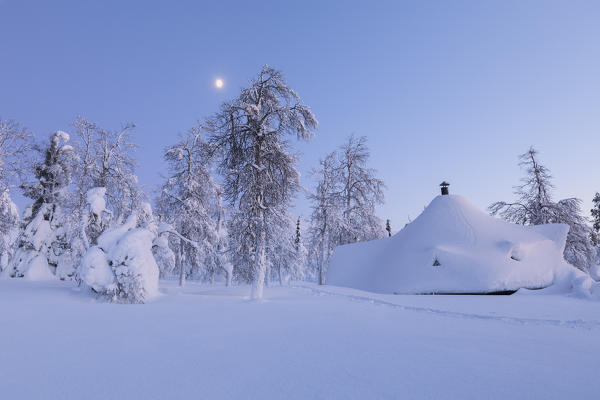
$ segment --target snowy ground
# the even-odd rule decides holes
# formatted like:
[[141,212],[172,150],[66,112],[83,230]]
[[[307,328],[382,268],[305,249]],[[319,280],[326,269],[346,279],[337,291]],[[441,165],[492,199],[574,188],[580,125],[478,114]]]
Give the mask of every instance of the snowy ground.
[[205,287],[191,283],[182,291],[169,282],[161,282],[163,296],[146,305],[100,304],[62,282],[31,282],[12,280],[0,282],[0,399],[193,399],[303,399],[454,398],[469,399],[594,398],[600,395],[597,376],[600,363],[600,302],[554,296],[407,296],[377,295],[350,289],[305,285],[293,288],[267,288],[265,301],[258,303],[247,300],[248,288]]

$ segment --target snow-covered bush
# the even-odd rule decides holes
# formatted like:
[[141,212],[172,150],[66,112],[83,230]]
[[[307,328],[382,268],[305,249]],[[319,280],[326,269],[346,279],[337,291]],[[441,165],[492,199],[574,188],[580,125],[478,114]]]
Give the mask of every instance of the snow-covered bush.
[[155,219],[151,204],[147,202],[142,202],[137,210],[137,226],[148,230],[152,232],[154,236],[158,236],[158,225]]
[[95,187],[88,190],[86,194],[86,201],[87,205],[86,210],[82,218],[82,223],[84,230],[82,235],[86,243],[86,247],[97,244],[98,237],[109,227],[111,214],[106,208],[105,196],[106,192],[106,188],[102,187]]
[[155,235],[150,231],[143,228],[135,228],[137,224],[137,218],[135,214],[127,219],[124,224],[102,234],[98,239],[98,245],[90,247],[84,256],[79,271],[80,277],[91,289],[111,301],[123,303],[142,303],[154,296],[158,293],[158,284],[159,270],[152,253],[152,241]]

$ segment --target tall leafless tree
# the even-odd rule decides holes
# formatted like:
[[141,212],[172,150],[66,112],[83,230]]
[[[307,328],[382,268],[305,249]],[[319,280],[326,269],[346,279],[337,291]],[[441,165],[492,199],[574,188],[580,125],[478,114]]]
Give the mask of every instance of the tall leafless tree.
[[262,298],[267,265],[267,241],[277,240],[278,223],[285,215],[290,201],[299,188],[299,174],[296,168],[296,158],[290,151],[290,144],[285,138],[290,135],[306,141],[312,136],[318,122],[309,107],[303,104],[297,93],[287,85],[281,72],[266,65],[235,100],[223,104],[220,111],[206,122],[211,135],[209,141],[214,151],[221,155],[219,170],[224,179],[224,195],[235,211],[232,216],[230,233],[234,242],[234,249],[242,254],[235,265],[238,270],[243,270],[242,275],[253,282],[252,298]]
[[576,198],[568,198],[555,202],[552,198],[552,193],[554,186],[551,181],[552,176],[549,170],[539,162],[539,155],[537,150],[531,147],[527,152],[519,156],[519,165],[525,170],[525,175],[521,180],[521,184],[515,187],[514,193],[518,198],[512,202],[498,201],[489,206],[489,210],[492,215],[497,215],[510,222],[526,225],[537,225],[551,223],[563,223],[569,225],[569,229],[564,254],[566,260],[578,268],[587,272],[592,264],[596,261],[596,251],[591,240],[591,229],[586,218],[581,213],[581,200]]

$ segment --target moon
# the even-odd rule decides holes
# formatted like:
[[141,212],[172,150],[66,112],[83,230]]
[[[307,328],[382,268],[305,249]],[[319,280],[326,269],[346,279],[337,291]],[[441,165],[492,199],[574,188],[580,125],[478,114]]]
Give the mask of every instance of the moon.
[[215,87],[218,89],[219,89],[223,88],[224,84],[224,82],[221,78],[217,78],[214,83]]

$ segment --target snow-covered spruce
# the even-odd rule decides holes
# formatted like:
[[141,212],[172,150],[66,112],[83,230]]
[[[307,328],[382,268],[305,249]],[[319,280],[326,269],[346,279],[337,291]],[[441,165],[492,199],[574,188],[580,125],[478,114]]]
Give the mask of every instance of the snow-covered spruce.
[[127,219],[125,223],[102,234],[98,239],[98,245],[90,247],[84,256],[79,270],[79,274],[84,283],[94,291],[110,301],[122,303],[142,303],[156,295],[158,291],[158,284],[159,270],[152,253],[152,241],[155,235],[147,229],[141,228],[136,228],[137,218],[134,214]]
[[[592,227],[593,231],[592,240],[594,244],[598,247],[600,252],[600,193],[596,193],[592,201],[594,207],[590,210],[592,217]],[[600,258],[599,261],[600,263]]]
[[295,234],[293,229],[294,225],[289,216],[285,219],[282,219],[283,223],[279,228],[283,235],[276,240],[272,241],[267,244],[267,252],[268,258],[267,271],[268,269],[267,278],[270,281],[275,280],[281,285],[293,281],[297,281],[304,280],[306,276],[306,250],[301,241],[300,230],[300,219],[297,220]]
[[591,209],[592,221],[592,242],[596,247],[596,264],[590,268],[590,274],[595,280],[600,281],[600,193],[596,193],[593,199],[593,208]]
[[223,176],[225,197],[235,211],[231,216],[229,230],[235,275],[239,280],[252,282],[252,298],[262,298],[267,269],[271,256],[268,244],[278,241],[292,230],[280,228],[292,222],[286,215],[291,199],[299,189],[299,174],[296,168],[297,158],[291,153],[287,136],[291,135],[304,140],[310,139],[318,122],[308,106],[304,105],[295,91],[288,87],[280,71],[264,65],[258,76],[251,81],[249,87],[242,90],[237,98],[222,105],[220,111],[207,122],[207,127],[210,132],[209,142],[213,150],[221,156],[219,170]]
[[309,278],[308,264],[307,262],[308,252],[303,240],[301,225],[301,220],[299,216],[296,225],[296,229],[294,239],[294,243],[293,266],[291,269],[290,274],[291,279],[298,280],[305,280]]
[[66,191],[70,184],[74,166],[77,160],[77,155],[71,146],[65,143],[69,141],[69,134],[58,130],[50,138],[50,145],[44,149],[38,149],[42,157],[41,161],[34,165],[35,181],[23,185],[25,195],[35,201],[25,212],[23,219],[24,228],[17,241],[17,248],[6,270],[6,274],[11,277],[26,277],[30,279],[49,279],[55,274],[63,279],[74,273],[70,256],[71,248],[67,229],[64,223],[65,219],[64,210],[67,198]]

